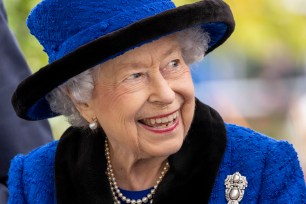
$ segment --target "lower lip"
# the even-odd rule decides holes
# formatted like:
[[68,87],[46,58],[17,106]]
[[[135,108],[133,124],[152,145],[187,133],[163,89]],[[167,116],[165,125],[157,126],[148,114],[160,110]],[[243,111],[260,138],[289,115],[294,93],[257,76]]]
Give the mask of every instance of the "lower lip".
[[166,128],[160,129],[150,127],[142,124],[143,127],[148,130],[152,132],[161,134],[164,133],[168,133],[174,130],[179,124],[179,118],[177,118],[174,123],[170,126]]

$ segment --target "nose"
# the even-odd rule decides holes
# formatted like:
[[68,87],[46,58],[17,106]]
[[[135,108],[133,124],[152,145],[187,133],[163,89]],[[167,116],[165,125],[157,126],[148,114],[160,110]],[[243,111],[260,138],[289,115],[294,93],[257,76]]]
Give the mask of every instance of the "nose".
[[151,76],[150,85],[150,91],[149,102],[154,103],[159,105],[164,106],[171,104],[175,99],[175,92],[173,89],[173,87],[171,87],[168,81],[164,78],[160,72],[157,73],[153,75],[155,76]]

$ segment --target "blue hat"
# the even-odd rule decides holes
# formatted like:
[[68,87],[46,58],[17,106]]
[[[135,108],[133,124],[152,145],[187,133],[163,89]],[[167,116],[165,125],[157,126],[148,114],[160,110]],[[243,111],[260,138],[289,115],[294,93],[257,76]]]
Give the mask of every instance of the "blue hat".
[[122,54],[131,49],[171,33],[193,26],[201,26],[210,36],[210,40],[207,54],[223,43],[233,32],[235,25],[234,18],[228,5],[221,0],[206,0],[177,7],[169,0],[55,0],[42,0],[31,12],[27,20],[27,25],[32,33],[41,43],[49,57],[49,63],[38,71],[20,83],[12,98],[12,102],[16,112],[20,117],[29,120],[39,120],[54,117],[57,113],[52,112],[45,97],[49,92],[69,79],[94,66]]

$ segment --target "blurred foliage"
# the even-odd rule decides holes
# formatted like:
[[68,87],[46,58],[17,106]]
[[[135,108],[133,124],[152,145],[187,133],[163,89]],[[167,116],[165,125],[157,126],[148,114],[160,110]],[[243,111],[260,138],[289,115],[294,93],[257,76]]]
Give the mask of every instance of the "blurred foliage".
[[7,10],[8,20],[9,26],[10,26],[18,41],[25,56],[26,60],[33,72],[37,71],[40,68],[47,64],[47,56],[43,51],[42,53],[43,47],[39,43],[34,36],[31,35],[26,25],[26,19],[31,10],[39,1],[37,0],[26,1],[24,0],[3,0],[4,4]]
[[[284,50],[288,53],[293,56],[298,68],[305,66],[306,46],[306,12],[295,12],[286,5],[286,3],[293,3],[293,1],[279,0],[226,0],[232,9],[236,22],[236,27],[235,31],[229,40],[224,45],[219,48],[217,53],[222,52],[226,53],[230,55],[233,50],[238,50],[244,54],[247,58],[257,62],[263,61],[266,56]],[[34,37],[30,35],[25,23],[27,17],[30,11],[40,0],[32,0],[28,1],[22,0],[3,0],[7,9],[9,25],[19,41],[21,48],[29,65],[34,73],[41,67],[45,66],[48,62],[47,55],[43,52],[43,48]],[[59,117],[50,120],[55,135],[60,135],[68,125],[63,118]],[[175,4],[178,6],[188,3],[197,2],[193,0],[174,0]]]
[[[269,53],[281,51],[283,49],[292,54],[300,63],[304,63],[306,52],[306,5],[304,2],[304,13],[300,12],[295,12],[291,9],[290,11],[287,5],[288,1],[280,0],[258,0],[254,1],[250,0],[226,0],[225,2],[230,6],[234,15],[236,23],[235,30],[229,41],[230,45],[239,46],[249,58],[255,58],[260,61],[264,59]],[[194,0],[175,0],[177,6],[189,3],[198,2]],[[223,51],[227,52],[234,47],[225,45]],[[293,0],[288,3],[295,4]]]

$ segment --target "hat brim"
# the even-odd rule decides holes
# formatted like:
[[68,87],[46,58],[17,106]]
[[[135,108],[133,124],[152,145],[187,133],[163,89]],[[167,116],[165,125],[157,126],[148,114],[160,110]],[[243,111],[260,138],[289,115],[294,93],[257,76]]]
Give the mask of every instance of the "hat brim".
[[98,64],[102,63],[123,53],[137,46],[174,32],[195,26],[201,26],[208,33],[211,39],[206,55],[225,42],[234,30],[235,22],[231,11],[228,5],[220,0],[205,0],[196,3],[184,5],[138,21],[124,28],[115,31],[94,40],[82,46],[61,58],[47,65],[20,83],[13,95],[12,100],[13,107],[19,117],[29,120],[41,120],[59,115],[52,112],[45,97],[49,92],[69,79]]

